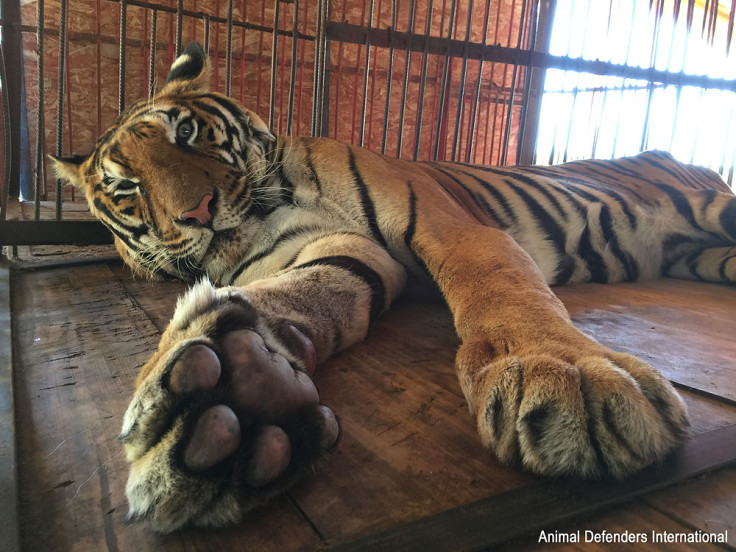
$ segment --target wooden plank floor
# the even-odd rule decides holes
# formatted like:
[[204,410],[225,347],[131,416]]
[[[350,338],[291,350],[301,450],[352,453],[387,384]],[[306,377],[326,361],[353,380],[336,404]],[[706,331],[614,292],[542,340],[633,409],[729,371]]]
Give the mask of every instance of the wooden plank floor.
[[[116,440],[137,370],[153,351],[183,286],[132,280],[126,269],[116,265],[95,265],[13,273],[12,286],[21,535],[24,550],[317,550],[339,545],[489,497],[517,496],[546,481],[499,464],[479,443],[453,370],[454,349],[457,345],[448,311],[440,304],[402,303],[380,320],[368,340],[321,366],[316,381],[323,400],[339,414],[343,439],[320,473],[306,479],[288,494],[253,514],[241,526],[221,531],[188,530],[162,538],[142,526],[124,524],[127,464]],[[579,327],[603,343],[644,357],[677,384],[689,407],[695,436],[736,424],[736,289],[688,282],[658,280],[641,284],[576,286],[557,290]],[[729,546],[736,547],[736,468],[725,468],[712,474],[638,497],[635,501],[573,522],[549,526],[549,531],[577,528],[596,530],[729,531]],[[504,545],[506,549],[538,549],[536,532]]]

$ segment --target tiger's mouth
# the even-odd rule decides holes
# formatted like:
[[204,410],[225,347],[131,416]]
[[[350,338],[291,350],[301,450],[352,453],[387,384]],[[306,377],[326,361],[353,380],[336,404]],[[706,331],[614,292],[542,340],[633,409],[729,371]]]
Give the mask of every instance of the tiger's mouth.
[[209,245],[205,254],[205,258],[208,253],[216,251],[220,249],[225,245],[232,242],[236,232],[236,228],[229,228],[223,230],[215,231],[210,241]]

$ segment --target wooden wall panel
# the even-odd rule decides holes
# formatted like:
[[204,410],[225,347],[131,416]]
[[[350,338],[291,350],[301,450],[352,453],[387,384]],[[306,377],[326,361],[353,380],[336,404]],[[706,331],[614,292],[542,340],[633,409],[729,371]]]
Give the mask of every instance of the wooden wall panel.
[[[63,154],[85,153],[91,150],[98,135],[114,121],[118,112],[118,92],[120,3],[108,0],[76,0],[68,3],[67,92],[64,99]],[[380,152],[386,127],[386,154],[413,158],[423,60],[423,52],[411,52],[403,128],[403,145],[399,151],[400,110],[407,54],[405,50],[395,50],[393,69],[389,75],[389,48],[371,48],[366,105],[364,146]],[[500,163],[506,128],[506,114],[513,78],[512,66],[484,63],[474,137],[469,132],[481,62],[472,60],[467,63],[458,159],[465,162],[471,140],[474,144],[473,163]],[[332,42],[329,52],[329,137],[359,144],[365,82],[366,46]],[[272,33],[234,27],[230,95],[269,122],[271,89]],[[293,134],[309,135],[312,127],[313,72],[315,52],[314,40],[301,38],[297,45],[297,68],[295,82],[291,82],[292,37],[280,35],[277,48],[278,69],[275,82],[274,131],[284,135],[287,131],[289,88],[295,88]],[[439,107],[445,57],[431,54],[428,59],[418,158],[431,158],[438,124],[442,125],[440,131],[439,159],[451,159],[463,62],[461,57],[450,61],[444,111]],[[44,4],[45,47],[44,52],[44,153],[56,153],[57,130],[60,0],[47,0]],[[149,88],[148,67],[152,10],[128,5],[125,104],[146,96]],[[30,159],[35,160],[39,100],[35,25],[38,2],[29,0],[22,7],[25,82],[28,108]],[[491,0],[486,43],[513,46],[518,42],[522,3]],[[176,14],[157,11],[155,83],[163,82],[174,56]],[[226,91],[227,25],[210,21],[209,36],[214,70],[212,88]],[[272,29],[274,25],[274,4],[271,0],[234,1],[233,20]],[[459,1],[451,37],[464,41],[468,16],[472,20],[470,40],[481,43],[487,4],[476,1],[471,15],[466,1]],[[368,26],[368,0],[333,0],[331,20]],[[450,36],[450,1],[433,0],[430,36]],[[299,33],[312,39],[316,34],[318,0],[302,0],[299,5]],[[184,10],[226,19],[227,0],[186,0]],[[183,16],[182,44],[205,38],[205,19]],[[389,28],[392,23],[392,3],[388,0],[376,0],[372,27]],[[514,162],[521,107],[517,93],[510,130],[508,163]],[[425,34],[430,0],[416,0],[415,34]],[[295,3],[280,3],[279,29],[290,32],[293,28]],[[396,30],[409,31],[409,0],[398,0]],[[44,167],[46,193],[52,199],[55,188],[51,167]],[[385,120],[387,79],[391,79],[390,114]],[[160,0],[158,5],[176,8],[175,0]],[[517,73],[516,92],[523,85],[524,73]],[[73,191],[66,189],[65,197],[70,200]]]

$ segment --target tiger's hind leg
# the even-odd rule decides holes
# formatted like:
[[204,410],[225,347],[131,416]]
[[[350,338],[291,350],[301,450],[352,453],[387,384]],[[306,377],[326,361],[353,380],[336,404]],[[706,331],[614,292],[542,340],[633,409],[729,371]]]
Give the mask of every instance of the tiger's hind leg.
[[729,284],[736,285],[736,245],[727,247],[709,247],[699,248],[674,260],[671,265],[667,266],[663,271],[665,276],[676,278]]

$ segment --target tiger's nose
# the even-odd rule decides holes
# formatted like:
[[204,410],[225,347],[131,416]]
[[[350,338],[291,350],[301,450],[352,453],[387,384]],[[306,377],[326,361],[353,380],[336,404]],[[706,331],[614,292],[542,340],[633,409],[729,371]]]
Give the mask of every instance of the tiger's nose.
[[181,213],[180,218],[183,221],[193,223],[198,223],[203,226],[209,223],[212,219],[212,215],[210,211],[210,205],[213,198],[213,194],[205,194],[197,207],[191,210]]

